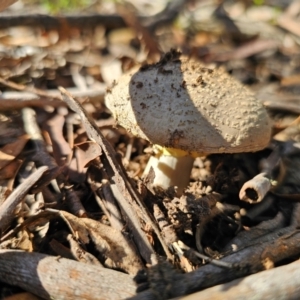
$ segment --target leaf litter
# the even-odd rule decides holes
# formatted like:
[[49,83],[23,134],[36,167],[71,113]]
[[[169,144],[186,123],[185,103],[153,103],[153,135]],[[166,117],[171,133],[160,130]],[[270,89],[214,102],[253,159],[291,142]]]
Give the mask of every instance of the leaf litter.
[[[0,230],[0,276],[5,288],[0,290],[3,298],[7,292],[18,293],[20,288],[41,298],[79,299],[107,299],[167,299],[182,296],[243,277],[258,276],[260,271],[287,266],[299,257],[299,156],[299,31],[299,1],[279,1],[276,7],[268,0],[261,7],[245,1],[215,3],[211,1],[175,1],[174,7],[167,2],[155,15],[143,15],[138,4],[133,1],[130,5],[103,7],[93,4],[85,13],[98,12],[98,26],[77,26],[83,13],[77,12],[77,21],[66,16],[64,25],[58,22],[49,29],[43,26],[25,26],[21,23],[1,29],[0,42],[1,125],[0,136]],[[189,185],[183,195],[178,195],[174,187],[164,190],[153,189],[151,171],[145,179],[141,179],[147,162],[154,150],[148,142],[133,136],[117,125],[103,101],[105,92],[117,78],[136,64],[156,62],[162,54],[172,48],[177,49],[212,66],[221,66],[254,91],[266,107],[273,122],[273,136],[268,148],[260,152],[229,155],[220,154],[197,158],[194,163]],[[32,272],[32,284],[26,284],[26,274],[17,282],[17,275],[29,265]],[[108,280],[98,287],[93,277],[96,273]],[[20,16],[20,11],[10,9],[11,22]],[[236,285],[235,295],[242,295],[243,287],[241,282]],[[45,260],[57,267],[56,271],[45,268]],[[267,190],[260,190],[261,179],[268,181]],[[72,278],[72,288],[66,289],[68,278]],[[114,27],[108,21],[124,20]],[[80,293],[76,298],[73,293],[75,286]],[[16,268],[6,277],[6,269]],[[44,285],[48,275],[54,279]],[[280,292],[284,293],[286,286],[283,282]],[[296,286],[291,286],[292,293],[296,294]],[[124,282],[120,285],[121,272],[124,277]],[[57,285],[55,278],[63,278]],[[0,16],[0,25],[6,15]]]

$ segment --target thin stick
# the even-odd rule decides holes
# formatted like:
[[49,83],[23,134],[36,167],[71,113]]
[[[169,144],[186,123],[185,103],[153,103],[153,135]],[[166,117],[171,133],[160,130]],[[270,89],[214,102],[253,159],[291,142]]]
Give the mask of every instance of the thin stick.
[[43,166],[38,169],[23,181],[9,196],[0,207],[0,231],[2,231],[6,230],[9,225],[14,218],[15,216],[14,212],[16,208],[16,207],[24,198],[33,185],[37,182],[48,169],[48,167],[47,166]]
[[178,244],[181,249],[191,251],[193,254],[202,259],[207,263],[211,263],[217,266],[224,268],[232,268],[234,267],[233,264],[211,258],[192,249],[186,245],[181,241],[178,241]]

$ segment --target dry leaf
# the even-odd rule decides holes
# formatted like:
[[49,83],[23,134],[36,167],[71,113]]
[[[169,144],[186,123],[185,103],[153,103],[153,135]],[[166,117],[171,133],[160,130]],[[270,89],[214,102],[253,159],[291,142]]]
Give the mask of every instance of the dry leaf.
[[99,222],[88,218],[78,218],[67,212],[61,210],[60,214],[63,218],[67,222],[75,237],[77,236],[84,244],[94,243],[96,248],[102,255],[106,257],[105,264],[110,267],[124,270],[130,274],[135,275],[137,271],[143,268],[143,265],[139,258],[135,253],[135,249],[130,248],[125,236],[121,232]]
[[7,297],[3,298],[3,300],[39,300],[43,298],[40,298],[30,293],[26,292],[22,293],[20,293]]
[[2,169],[17,157],[23,149],[29,139],[29,136],[27,135],[22,135],[15,141],[4,146],[0,149],[0,170]]
[[0,11],[2,11],[14,3],[18,1],[16,0],[1,0],[0,3]]

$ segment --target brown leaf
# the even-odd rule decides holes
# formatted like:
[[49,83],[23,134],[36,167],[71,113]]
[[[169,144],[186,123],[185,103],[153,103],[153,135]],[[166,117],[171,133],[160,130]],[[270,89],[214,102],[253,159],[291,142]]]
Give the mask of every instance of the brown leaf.
[[3,298],[3,300],[38,300],[43,298],[40,298],[32,294],[27,292],[22,292],[24,293],[20,293],[7,297]]
[[281,82],[281,86],[285,86],[285,87],[287,86],[300,85],[300,74],[298,74],[300,73],[296,74],[284,77],[285,78],[282,78]]
[[93,142],[87,142],[82,144],[74,146],[76,147],[75,154],[77,162],[78,168],[77,172],[82,172],[85,167],[86,169],[86,165],[93,160],[101,155],[102,153],[100,146],[97,143]]
[[300,36],[300,22],[286,14],[282,14],[277,20],[278,25],[282,28],[298,36]]
[[6,167],[1,170],[0,171],[0,180],[7,179],[9,179],[14,178],[22,163],[22,161],[20,160],[13,160],[12,162],[7,165],[6,166]]
[[65,123],[65,118],[64,116],[59,114],[55,114],[45,123],[44,127],[47,131],[49,134],[52,143],[53,151],[53,155],[58,165],[63,165],[65,161],[65,158],[69,156],[71,154],[71,150],[70,146],[65,139],[63,135],[63,127]]
[[75,145],[74,148],[74,156],[69,164],[69,168],[68,177],[71,183],[81,183],[85,181],[85,176],[87,168],[87,166],[91,161],[100,156],[102,152],[101,149],[98,144],[97,144],[93,142],[83,142],[83,143]]
[[0,2],[0,11],[2,11],[14,3],[18,1],[16,0],[3,0],[1,1]]
[[29,136],[27,135],[21,135],[17,140],[12,143],[8,144],[4,146],[0,149],[0,170],[2,169],[17,157],[23,149],[29,139]]
[[129,246],[124,235],[121,232],[99,222],[88,218],[78,218],[62,210],[60,214],[68,224],[74,235],[79,237],[79,238],[84,244],[88,244],[92,241],[95,245],[96,249],[104,256],[106,257],[105,264],[110,267],[124,270],[130,274],[135,275],[137,271],[143,268],[143,265],[139,258],[136,254],[134,249]]

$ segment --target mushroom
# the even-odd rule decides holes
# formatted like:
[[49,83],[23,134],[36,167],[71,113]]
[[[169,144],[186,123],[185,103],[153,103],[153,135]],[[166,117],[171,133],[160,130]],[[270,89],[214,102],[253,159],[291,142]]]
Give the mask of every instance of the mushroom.
[[177,52],[172,51],[166,54],[158,63],[134,68],[127,73],[121,76],[107,92],[105,98],[106,105],[111,110],[116,121],[134,135],[146,139],[155,145],[156,155],[149,160],[146,170],[153,168],[155,175],[153,185],[166,189],[171,186],[176,186],[180,194],[189,183],[192,166],[195,157],[215,153],[233,153],[258,151],[266,147],[269,143],[271,132],[270,121],[266,111],[260,101],[256,99],[252,92],[222,69],[210,69],[198,61],[182,56]]

